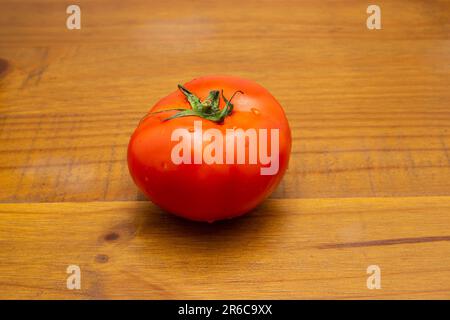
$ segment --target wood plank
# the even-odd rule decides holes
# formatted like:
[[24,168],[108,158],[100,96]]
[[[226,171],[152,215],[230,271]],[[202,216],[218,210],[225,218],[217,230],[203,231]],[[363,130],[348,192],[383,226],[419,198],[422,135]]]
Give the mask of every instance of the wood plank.
[[[450,298],[450,197],[415,197],[411,198],[387,198],[268,200],[256,211],[242,218],[212,225],[193,223],[168,215],[146,202],[107,202],[28,204],[0,204],[0,298],[157,298],[395,298]],[[66,267],[72,263],[81,267],[81,290],[66,290]],[[381,290],[369,290],[366,286],[366,267],[377,264],[381,269]]]
[[299,198],[449,195],[450,185],[450,55],[449,38],[450,4],[447,0],[429,3],[402,1],[378,1],[383,10],[382,31],[368,31],[365,26],[367,3],[359,1],[331,2],[301,1],[230,1],[226,2],[196,1],[185,7],[178,2],[118,1],[80,1],[82,12],[82,30],[70,31],[65,28],[65,3],[46,1],[3,1],[0,19],[0,202],[23,202],[125,200],[142,200],[127,173],[125,153],[129,137],[141,116],[160,98],[172,91],[177,84],[201,75],[229,73],[252,79],[267,87],[284,106],[293,130],[293,151],[289,171],[272,198]]

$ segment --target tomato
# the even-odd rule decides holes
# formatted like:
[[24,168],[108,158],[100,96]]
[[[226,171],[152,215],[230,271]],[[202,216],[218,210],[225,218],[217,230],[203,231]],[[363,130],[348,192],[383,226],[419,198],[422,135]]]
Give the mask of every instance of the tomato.
[[[192,80],[159,101],[142,120],[131,137],[128,148],[128,164],[130,173],[134,181],[141,191],[158,206],[171,213],[191,220],[212,222],[218,220],[235,217],[250,211],[270,195],[279,183],[287,168],[291,149],[291,134],[287,119],[281,106],[266,89],[252,81],[230,76],[207,76]],[[177,132],[183,132],[183,139],[173,134]],[[267,148],[264,159],[264,146]],[[271,157],[268,164],[267,156]]]

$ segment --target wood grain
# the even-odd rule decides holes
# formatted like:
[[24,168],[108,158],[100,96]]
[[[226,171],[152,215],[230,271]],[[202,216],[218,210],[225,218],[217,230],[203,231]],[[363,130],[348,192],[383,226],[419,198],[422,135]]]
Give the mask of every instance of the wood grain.
[[[57,0],[2,0],[0,6],[0,277],[0,298],[443,298],[450,298],[449,239],[450,231],[450,1],[376,1],[382,11],[382,30],[366,30],[366,1],[259,0],[237,1],[147,1],[141,0],[77,1],[82,11],[82,30],[66,30],[66,2]],[[175,90],[176,85],[206,74],[230,74],[251,79],[265,86],[283,104],[293,133],[293,150],[288,171],[279,187],[257,212],[241,219],[217,225],[192,224],[167,215],[144,200],[129,177],[126,161],[127,141],[140,119],[158,99]],[[83,290],[74,292],[65,289],[66,266],[79,263],[83,271]],[[383,290],[366,290],[366,269],[369,264],[381,265]]]
[[289,170],[273,198],[448,195],[450,188],[450,54],[449,37],[450,5],[448,1],[439,2],[379,1],[383,11],[383,30],[370,31],[365,27],[366,3],[359,1],[332,2],[298,1],[229,1],[225,3],[194,1],[188,6],[180,6],[179,2],[111,1],[106,5],[100,1],[80,1],[82,12],[82,30],[69,31],[65,27],[65,3],[57,1],[3,1],[0,22],[0,57],[3,61],[1,87],[0,146],[0,202],[28,202],[119,200],[141,200],[127,172],[125,153],[129,137],[139,120],[158,99],[175,90],[177,84],[205,74],[232,74],[252,79],[267,87],[284,106],[293,131],[293,152]]
[[[242,218],[212,225],[187,222],[167,214],[146,202],[112,202],[25,204],[0,204],[0,244],[0,295],[4,298],[80,298],[84,299],[115,298],[148,298],[161,299],[184,298],[288,298],[450,298],[450,197],[417,197],[413,198],[374,198],[311,200],[270,200],[253,213]],[[66,267],[72,263],[81,267],[81,290],[66,290]],[[382,271],[382,290],[370,290],[366,288],[367,266],[379,265]]]

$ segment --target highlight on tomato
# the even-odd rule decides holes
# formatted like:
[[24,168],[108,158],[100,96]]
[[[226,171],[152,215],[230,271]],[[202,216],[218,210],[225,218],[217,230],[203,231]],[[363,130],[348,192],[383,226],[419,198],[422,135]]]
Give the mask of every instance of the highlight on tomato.
[[178,90],[159,100],[141,121],[131,137],[128,148],[128,164],[130,173],[138,188],[153,202],[166,211],[191,220],[211,222],[236,217],[249,212],[270,195],[280,182],[287,168],[291,149],[291,133],[287,119],[281,106],[269,92],[255,82],[231,76],[205,76],[178,86]]

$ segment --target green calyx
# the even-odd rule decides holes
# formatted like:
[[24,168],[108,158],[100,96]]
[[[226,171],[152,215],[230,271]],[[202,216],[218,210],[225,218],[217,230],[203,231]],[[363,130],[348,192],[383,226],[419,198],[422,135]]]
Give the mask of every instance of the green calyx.
[[231,101],[236,94],[239,93],[243,94],[243,91],[236,91],[229,100],[225,97],[222,90],[220,93],[226,105],[223,109],[219,108],[220,97],[218,89],[210,91],[208,95],[202,102],[198,97],[181,85],[178,85],[179,90],[184,94],[191,107],[191,109],[176,108],[163,110],[151,113],[149,115],[170,111],[180,111],[162,121],[167,121],[176,118],[191,116],[197,116],[217,123],[221,123],[228,116],[232,113],[233,107]]

